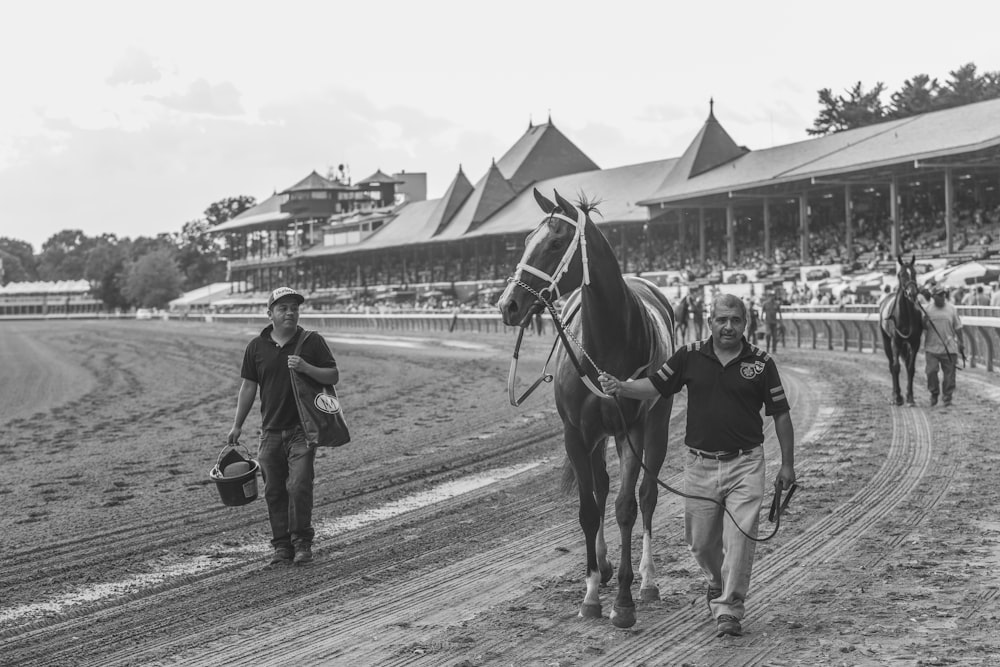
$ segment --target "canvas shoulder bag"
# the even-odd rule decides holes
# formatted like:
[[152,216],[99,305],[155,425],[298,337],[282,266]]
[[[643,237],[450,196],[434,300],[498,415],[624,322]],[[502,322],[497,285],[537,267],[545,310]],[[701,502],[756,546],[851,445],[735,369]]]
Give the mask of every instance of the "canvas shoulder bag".
[[[289,369],[293,389],[300,418],[309,445],[320,447],[337,447],[347,444],[351,439],[339,398],[333,385],[324,385],[306,374]],[[304,330],[296,346],[294,354],[299,357],[305,340],[315,332]]]

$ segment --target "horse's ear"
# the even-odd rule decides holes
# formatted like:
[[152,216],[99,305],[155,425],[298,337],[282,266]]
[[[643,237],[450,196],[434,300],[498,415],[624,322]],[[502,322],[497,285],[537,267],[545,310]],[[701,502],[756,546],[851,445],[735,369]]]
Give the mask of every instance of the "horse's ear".
[[533,190],[535,200],[546,215],[551,214],[556,207],[556,205],[539,192],[536,187]]
[[914,253],[911,257],[910,266],[911,268],[915,267],[915,260],[916,258]]
[[577,219],[577,210],[575,206],[564,198],[554,189],[554,194],[558,205],[562,212],[569,217],[575,220]]
[[903,266],[904,262],[901,254],[897,254],[897,263]]

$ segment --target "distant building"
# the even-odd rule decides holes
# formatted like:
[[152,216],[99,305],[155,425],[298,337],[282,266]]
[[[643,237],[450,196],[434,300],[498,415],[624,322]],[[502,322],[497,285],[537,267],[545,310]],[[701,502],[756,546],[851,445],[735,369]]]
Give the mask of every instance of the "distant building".
[[89,282],[85,280],[51,281],[12,282],[0,287],[0,316],[50,317],[67,316],[101,312],[103,306],[102,302],[93,296]]

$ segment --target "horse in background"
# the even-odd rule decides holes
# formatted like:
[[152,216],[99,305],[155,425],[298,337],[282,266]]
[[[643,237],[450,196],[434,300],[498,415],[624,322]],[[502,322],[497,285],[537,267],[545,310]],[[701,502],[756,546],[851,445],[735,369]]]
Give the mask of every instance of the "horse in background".
[[689,292],[680,301],[675,311],[676,329],[675,337],[682,345],[686,343],[687,332],[689,324],[688,322],[690,314],[690,305],[692,297]]
[[923,330],[922,308],[917,300],[918,294],[914,255],[909,263],[904,262],[901,256],[897,255],[897,289],[880,303],[879,310],[883,344],[889,364],[893,382],[893,398],[895,405],[904,405],[900,382],[901,359],[906,368],[907,380],[906,403],[914,406],[913,387],[916,360]]
[[610,484],[606,460],[607,438],[614,435],[620,470],[620,486],[615,501],[615,515],[620,535],[617,597],[610,618],[616,627],[631,627],[635,622],[635,607],[631,592],[634,576],[632,561],[632,535],[637,516],[635,489],[642,463],[647,467],[638,492],[642,516],[642,553],[639,567],[641,600],[659,600],[652,553],[652,519],[658,496],[657,475],[665,459],[673,398],[642,401],[623,399],[619,402],[600,391],[597,376],[602,370],[618,377],[635,378],[657,370],[674,351],[674,312],[668,300],[654,284],[640,277],[624,276],[608,240],[589,217],[596,205],[583,199],[576,206],[555,193],[555,204],[535,190],[533,194],[545,217],[526,239],[524,253],[498,303],[504,324],[525,328],[534,314],[546,308],[563,295],[571,293],[562,311],[562,322],[569,321],[556,361],[554,394],[558,412],[563,424],[565,449],[569,466],[564,469],[564,489],[576,486],[579,496],[579,520],[586,542],[586,591],[579,616],[598,619],[602,614],[599,589],[615,573],[608,559],[604,531],[605,510]]

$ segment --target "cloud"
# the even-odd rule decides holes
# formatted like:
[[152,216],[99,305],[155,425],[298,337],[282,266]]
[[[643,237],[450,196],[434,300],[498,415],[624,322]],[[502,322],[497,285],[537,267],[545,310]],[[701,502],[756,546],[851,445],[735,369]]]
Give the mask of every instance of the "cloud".
[[187,91],[182,94],[178,94],[162,96],[146,96],[147,100],[155,101],[166,107],[180,112],[202,114],[217,116],[235,116],[240,115],[244,112],[241,100],[241,95],[236,86],[229,82],[225,82],[213,85],[204,79],[198,79],[190,84]]
[[155,83],[161,79],[162,75],[149,54],[134,47],[129,47],[116,63],[112,72],[105,81],[110,85],[144,84]]

